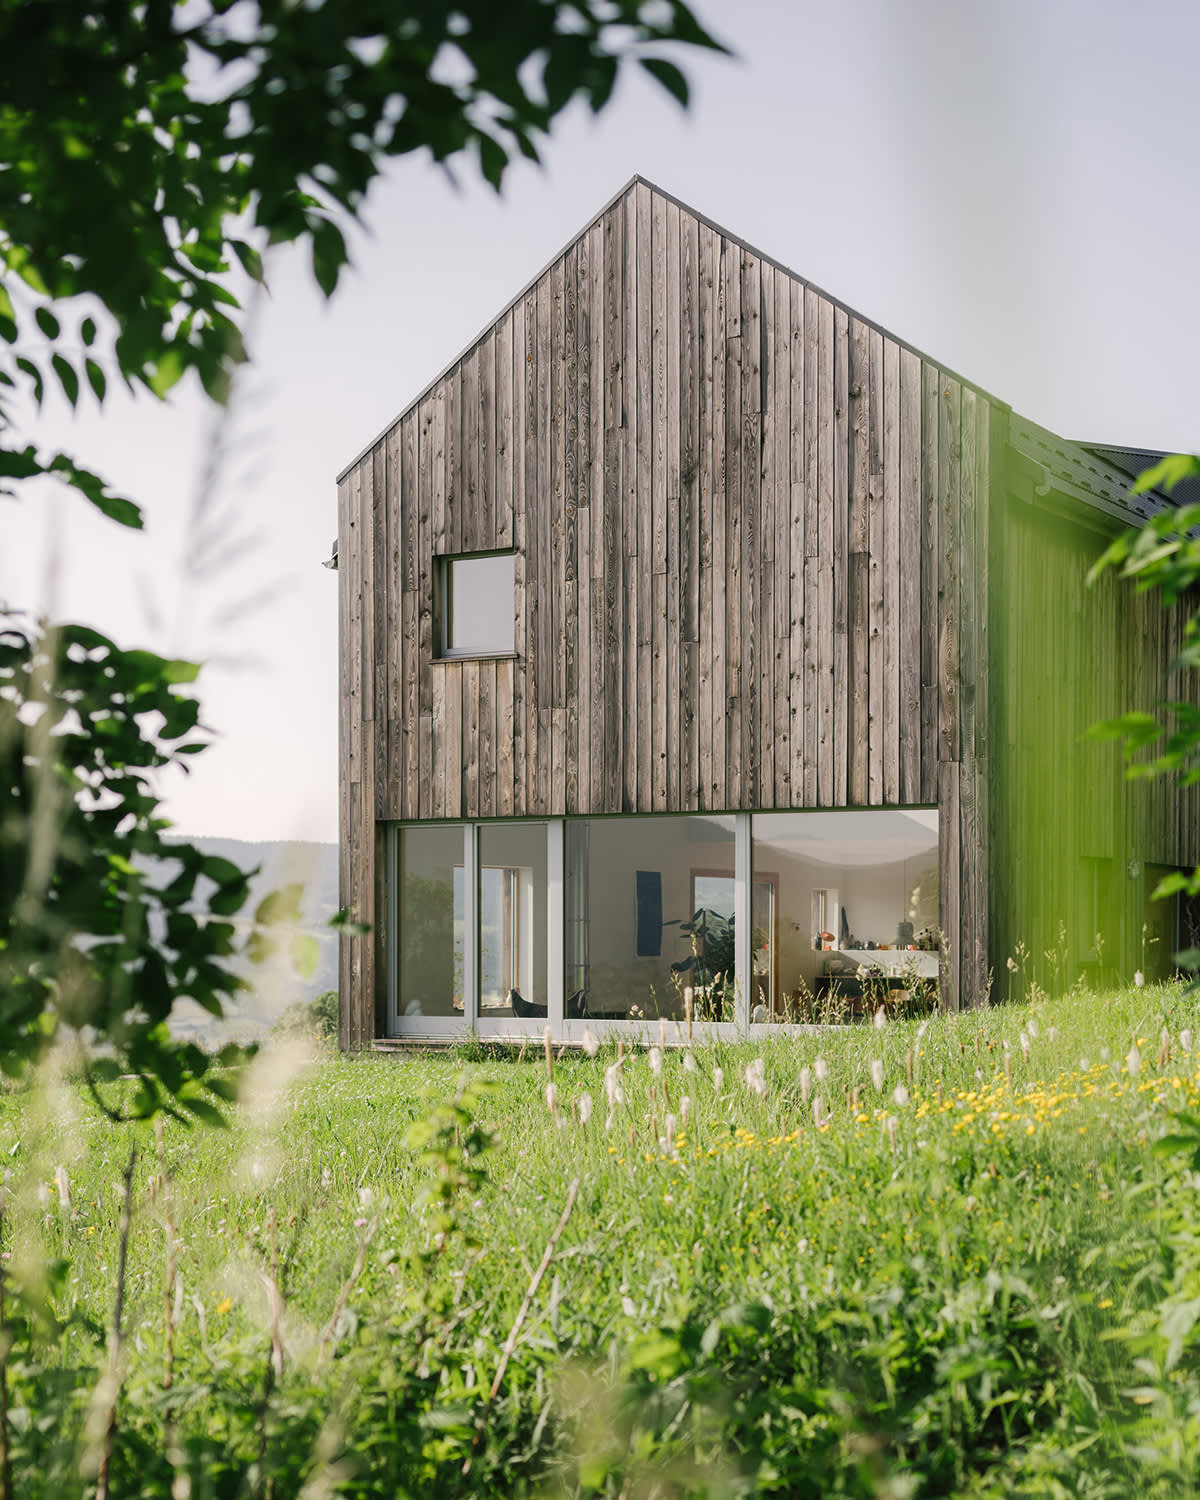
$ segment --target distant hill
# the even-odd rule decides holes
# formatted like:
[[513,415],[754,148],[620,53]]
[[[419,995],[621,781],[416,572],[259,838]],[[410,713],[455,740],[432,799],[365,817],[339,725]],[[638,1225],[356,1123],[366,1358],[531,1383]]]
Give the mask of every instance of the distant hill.
[[248,870],[258,870],[251,878],[251,893],[242,914],[248,917],[267,894],[285,885],[302,883],[306,889],[302,908],[305,924],[319,938],[320,959],[311,980],[300,981],[283,962],[243,966],[243,972],[254,988],[241,996],[236,1011],[220,1024],[191,1002],[180,1002],[172,1019],[172,1033],[205,1042],[229,1039],[249,1040],[264,1036],[280,1012],[295,1001],[308,1000],[337,985],[337,938],[327,924],[337,909],[337,846],[333,844],[292,841],[250,841],[221,837],[194,837],[185,839],[208,854],[219,855]]

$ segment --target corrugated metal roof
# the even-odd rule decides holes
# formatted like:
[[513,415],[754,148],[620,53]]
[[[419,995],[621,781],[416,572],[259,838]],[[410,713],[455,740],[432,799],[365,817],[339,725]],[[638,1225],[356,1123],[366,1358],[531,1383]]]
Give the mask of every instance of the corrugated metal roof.
[[[1096,456],[1133,479],[1140,475],[1144,470],[1157,464],[1165,456],[1164,452],[1136,448],[1094,444],[1081,444],[1084,450]],[[1200,502],[1200,478],[1188,478],[1175,486],[1169,495],[1158,487],[1151,494],[1169,504],[1179,504]]]

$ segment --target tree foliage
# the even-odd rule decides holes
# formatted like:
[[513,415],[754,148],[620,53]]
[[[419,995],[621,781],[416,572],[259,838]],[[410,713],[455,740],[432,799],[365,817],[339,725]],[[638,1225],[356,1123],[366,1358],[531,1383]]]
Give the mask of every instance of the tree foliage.
[[[1119,576],[1133,581],[1140,591],[1158,590],[1165,608],[1194,598],[1200,579],[1200,503],[1190,502],[1157,512],[1137,531],[1124,530],[1114,539],[1090,573],[1093,580],[1107,569],[1115,569]],[[1093,727],[1094,737],[1124,740],[1129,777],[1175,776],[1183,787],[1200,783],[1200,706],[1182,698],[1158,706],[1156,711],[1137,710]],[[1200,456],[1168,455],[1140,475],[1134,486],[1135,494],[1161,488],[1171,493],[1184,480],[1200,477]],[[1200,609],[1193,610],[1185,624],[1182,648],[1170,666],[1170,672],[1200,671]],[[1173,874],[1161,881],[1155,894],[1165,896],[1181,891],[1200,895],[1200,866],[1191,875]],[[1200,968],[1200,949],[1177,955],[1178,961],[1192,968]]]
[[[253,0],[0,0],[0,495],[16,496],[30,480],[58,478],[118,524],[141,526],[141,509],[67,453],[43,451],[18,430],[18,416],[56,387],[73,408],[87,393],[103,404],[115,378],[160,400],[191,373],[215,401],[226,399],[233,369],[246,358],[239,296],[264,277],[263,252],[281,242],[307,245],[318,285],[331,294],[348,260],[343,228],[360,213],[368,187],[390,158],[425,151],[438,163],[466,157],[496,187],[514,154],[535,160],[552,120],[577,96],[599,111],[609,99],[624,64],[638,65],[683,104],[688,85],[669,53],[674,44],[721,50],[679,0]],[[109,1044],[88,1075],[97,1096],[124,1071],[136,1074],[135,1115],[165,1107],[213,1119],[229,1084],[199,1047],[171,1040],[166,1021],[181,995],[219,1016],[242,984],[233,962],[272,950],[281,924],[302,965],[312,960],[312,939],[291,932],[299,894],[280,893],[243,923],[248,872],[167,838],[155,778],[201,751],[193,665],[122,647],[87,627],[36,624],[0,602],[0,1065],[12,1072],[39,1055],[65,1026]]]
[[[348,258],[342,225],[359,212],[370,183],[389,158],[425,150],[439,163],[465,154],[496,187],[515,152],[537,161],[540,141],[556,115],[578,95],[597,111],[609,100],[623,62],[635,61],[681,103],[689,96],[684,76],[664,51],[667,43],[717,47],[682,0],[465,0],[452,6],[444,0],[193,0],[0,0],[0,56],[6,63],[0,101],[0,386],[41,399],[53,381],[73,406],[88,386],[102,402],[112,373],[161,397],[191,370],[218,400],[226,393],[231,368],[244,358],[236,280],[262,277],[262,252],[270,243],[305,242],[319,286],[332,293]],[[115,519],[138,525],[138,511],[75,471],[68,458],[2,442],[0,479],[55,470]],[[111,349],[97,327],[96,302],[111,319]]]

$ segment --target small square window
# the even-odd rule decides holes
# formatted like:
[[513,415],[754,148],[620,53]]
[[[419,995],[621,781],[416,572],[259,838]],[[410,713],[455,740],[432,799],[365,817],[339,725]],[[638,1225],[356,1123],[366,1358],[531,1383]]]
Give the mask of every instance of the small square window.
[[514,648],[515,555],[511,552],[478,556],[441,558],[439,568],[440,602],[440,655],[445,657],[513,654]]

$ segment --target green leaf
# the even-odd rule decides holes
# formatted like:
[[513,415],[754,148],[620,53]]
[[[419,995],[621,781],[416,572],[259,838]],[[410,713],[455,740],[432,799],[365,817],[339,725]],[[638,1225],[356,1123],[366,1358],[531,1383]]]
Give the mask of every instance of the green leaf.
[[316,937],[306,934],[297,934],[292,939],[290,952],[293,968],[302,979],[311,979],[316,970],[320,956],[320,946]]
[[178,382],[187,367],[183,353],[176,347],[171,347],[159,358],[147,382],[150,390],[162,400]]
[[80,336],[83,343],[86,347],[91,347],[95,341],[96,335],[96,325],[94,320],[90,317],[85,317],[82,322],[80,329]]
[[50,310],[42,305],[35,309],[35,318],[39,327],[48,339],[55,340],[60,336],[60,325],[58,320]]
[[312,226],[312,262],[314,275],[321,289],[328,298],[336,288],[341,270],[347,259],[345,244],[341,231],[328,219],[317,219]]
[[260,901],[255,913],[255,920],[262,925],[271,925],[285,923],[294,923],[300,919],[304,888],[303,883],[292,883],[271,892]]
[[1158,487],[1169,493],[1179,483],[1186,479],[1200,474],[1200,457],[1180,454],[1167,454],[1157,463],[1139,473],[1131,492],[1138,495]]
[[85,363],[85,369],[90,385],[98,401],[102,403],[106,394],[106,378],[100,366],[92,358],[86,358]]
[[228,1129],[228,1122],[220,1110],[208,1100],[196,1097],[181,1097],[180,1102],[184,1109],[209,1126],[220,1129]]
[[262,258],[257,250],[245,242],[235,239],[231,244],[233,249],[246,273],[257,283],[262,283],[264,279]]
[[674,64],[662,58],[650,57],[641,59],[642,67],[649,73],[686,109],[689,101],[689,88],[685,77],[680,69]]
[[202,862],[202,873],[219,886],[231,884],[246,880],[246,872],[234,862],[222,856],[216,855],[206,855]]
[[52,364],[64,392],[72,407],[77,405],[79,393],[79,378],[77,373],[67,360],[60,353],[55,353],[52,357]]

